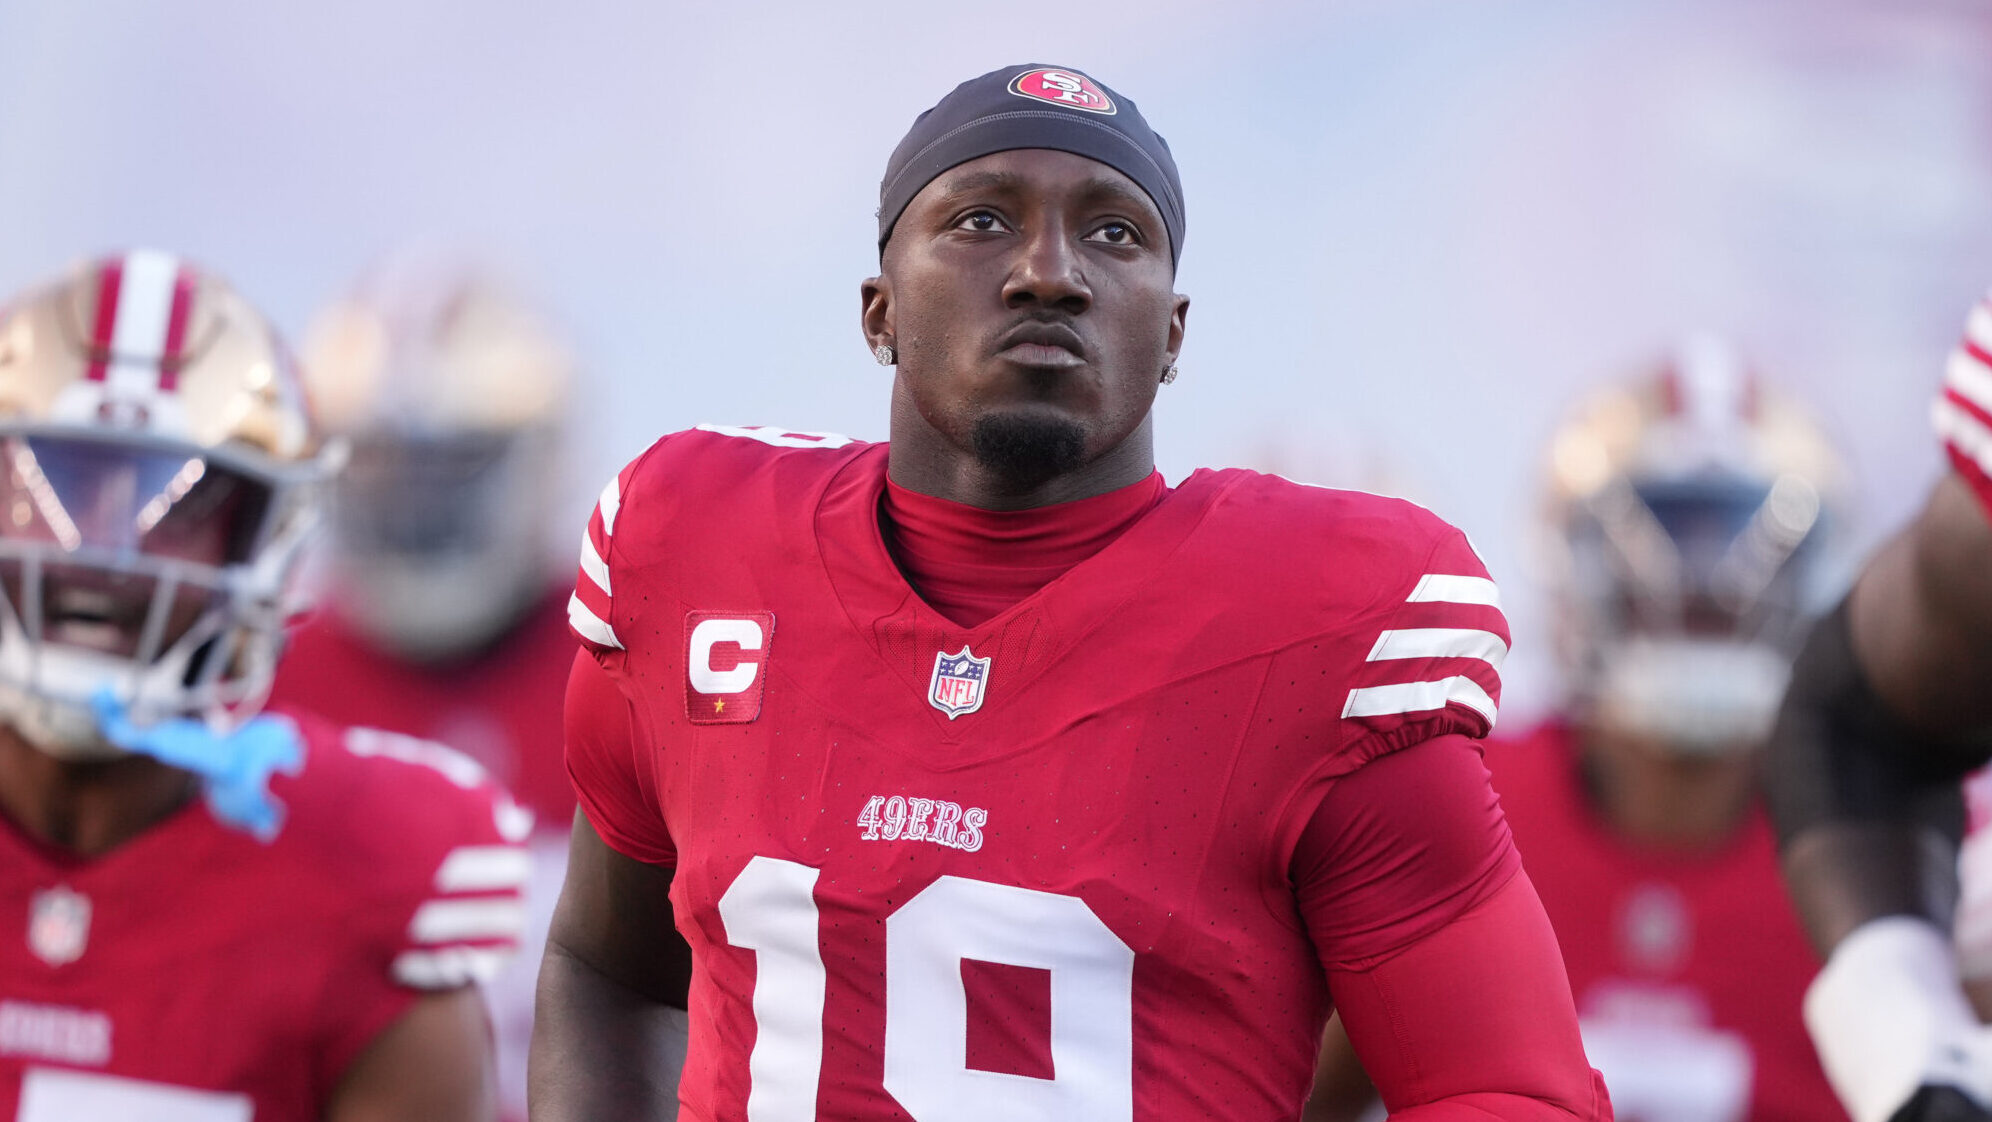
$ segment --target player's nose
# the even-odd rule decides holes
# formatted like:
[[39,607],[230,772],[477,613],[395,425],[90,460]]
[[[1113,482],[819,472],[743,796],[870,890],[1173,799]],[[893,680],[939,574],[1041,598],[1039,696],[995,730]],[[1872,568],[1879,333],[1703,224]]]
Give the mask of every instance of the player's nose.
[[1034,304],[1055,307],[1073,315],[1090,308],[1093,293],[1085,277],[1078,245],[1060,223],[1042,223],[1020,239],[1003,292],[1005,305],[1015,308]]

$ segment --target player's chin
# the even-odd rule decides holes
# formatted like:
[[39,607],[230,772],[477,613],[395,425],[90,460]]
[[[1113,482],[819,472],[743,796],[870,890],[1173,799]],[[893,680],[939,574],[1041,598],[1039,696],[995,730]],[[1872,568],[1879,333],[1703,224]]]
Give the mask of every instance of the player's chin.
[[1077,469],[1085,463],[1087,450],[1087,429],[1081,421],[1065,410],[1038,403],[993,409],[977,419],[970,434],[977,461],[990,471],[1023,487],[1034,486]]

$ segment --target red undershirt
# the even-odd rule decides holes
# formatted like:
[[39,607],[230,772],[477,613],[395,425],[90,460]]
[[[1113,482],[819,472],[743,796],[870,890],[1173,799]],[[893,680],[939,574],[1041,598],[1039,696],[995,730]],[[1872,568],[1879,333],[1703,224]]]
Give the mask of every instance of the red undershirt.
[[991,511],[907,490],[888,479],[881,503],[881,528],[895,561],[922,598],[946,619],[962,627],[975,627],[999,614],[1110,544],[1162,500],[1168,490],[1159,471],[1141,481],[1097,496],[1049,506],[1015,511]]

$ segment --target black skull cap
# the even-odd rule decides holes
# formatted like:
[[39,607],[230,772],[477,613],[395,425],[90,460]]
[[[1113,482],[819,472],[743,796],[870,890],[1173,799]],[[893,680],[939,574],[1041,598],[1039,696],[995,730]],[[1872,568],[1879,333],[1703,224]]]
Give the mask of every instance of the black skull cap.
[[962,83],[918,118],[890,156],[880,188],[879,243],[881,253],[899,216],[917,193],[949,168],[996,152],[1028,148],[1061,150],[1096,160],[1122,173],[1146,191],[1162,216],[1169,236],[1172,269],[1180,259],[1185,223],[1180,177],[1166,141],[1151,129],[1132,101],[1077,70],[1041,64],[1005,67]]

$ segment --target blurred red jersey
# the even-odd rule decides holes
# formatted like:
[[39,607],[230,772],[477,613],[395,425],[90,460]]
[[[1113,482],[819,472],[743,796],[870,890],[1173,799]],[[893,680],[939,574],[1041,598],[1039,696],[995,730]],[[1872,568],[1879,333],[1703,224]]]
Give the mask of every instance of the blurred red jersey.
[[1637,848],[1620,839],[1591,811],[1571,733],[1552,724],[1522,739],[1490,743],[1486,756],[1523,861],[1542,899],[1562,948],[1591,1060],[1604,1074],[1619,1118],[1660,1122],[1796,1122],[1846,1118],[1825,1079],[1801,1020],[1800,999],[1819,965],[1792,911],[1780,877],[1773,832],[1762,809],[1753,810],[1738,835],[1721,850],[1689,857]]
[[[609,484],[590,528],[572,618],[595,662],[576,666],[568,758],[585,811],[606,843],[634,858],[675,867],[671,898],[694,955],[690,1053],[680,1091],[686,1119],[1029,1118],[1253,1120],[1299,1117],[1329,1005],[1327,971],[1373,962],[1434,932],[1516,873],[1492,797],[1473,821],[1467,870],[1442,886],[1405,887],[1415,846],[1337,862],[1322,854],[1362,851],[1358,814],[1309,829],[1329,793],[1372,761],[1436,737],[1483,736],[1494,718],[1507,632],[1492,581],[1459,532],[1412,504],[1237,472],[1197,472],[1102,550],[983,624],[963,629],[933,611],[900,576],[877,526],[887,447],[780,430],[716,429],[667,436]],[[1460,740],[1480,792],[1486,790],[1476,751]]]
[[0,1094],[0,1119],[21,1122],[170,1118],[177,1122],[290,1122],[315,1121],[350,1062],[422,992],[455,988],[489,973],[514,949],[527,853],[519,845],[527,818],[471,761],[435,745],[363,729],[345,730],[300,718],[306,753],[298,774],[274,776],[270,789],[286,810],[282,830],[268,845],[216,821],[200,799],[102,857],[85,860],[39,845],[8,823],[0,823]]
[[577,647],[565,617],[566,587],[539,604],[487,652],[462,662],[426,668],[379,652],[331,612],[319,612],[292,634],[272,692],[275,703],[318,714],[339,723],[393,730],[453,747],[480,761],[519,802],[535,811],[544,827],[566,833],[576,802],[561,757],[561,707],[566,674]]
[[1932,409],[1932,422],[1956,473],[1968,483],[1992,518],[1992,294],[1988,294],[1970,312],[1964,338],[1950,357],[1945,384]]

